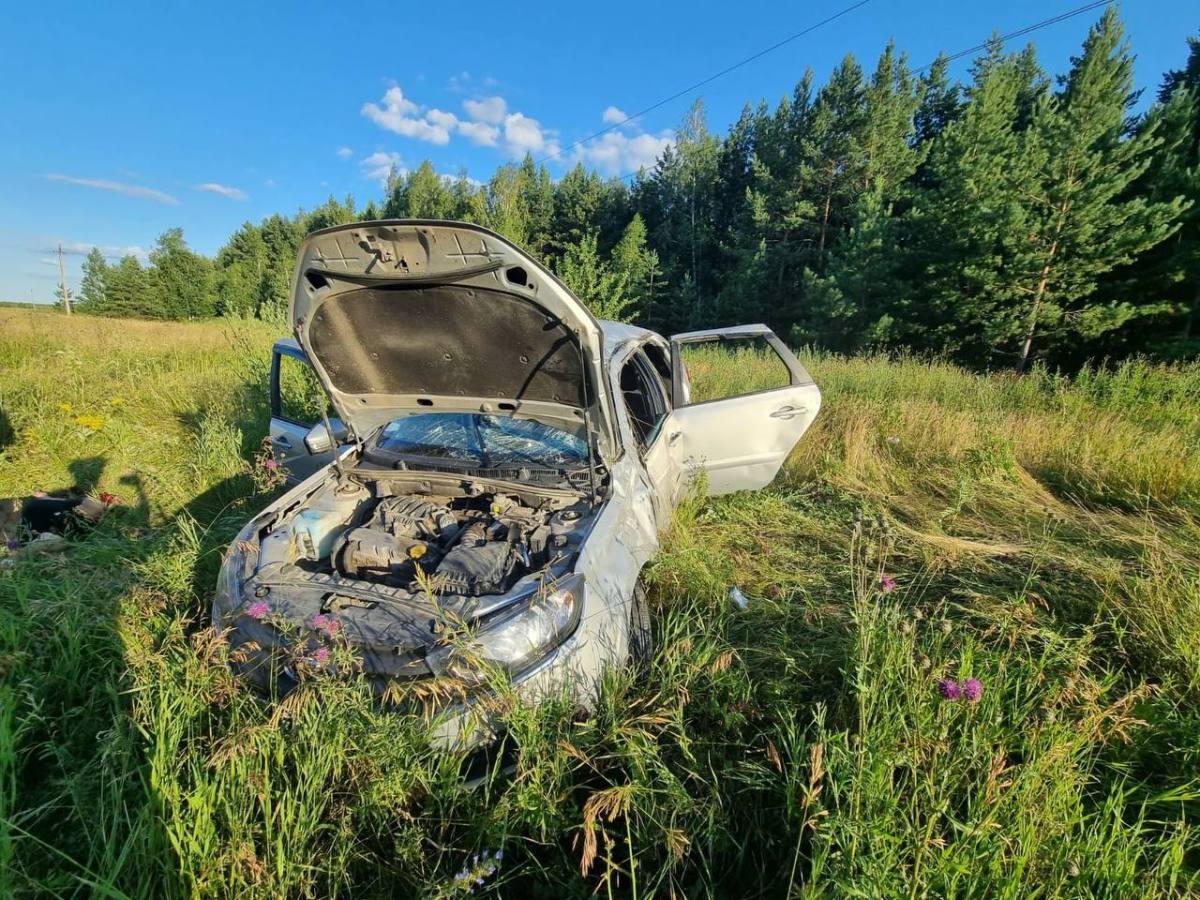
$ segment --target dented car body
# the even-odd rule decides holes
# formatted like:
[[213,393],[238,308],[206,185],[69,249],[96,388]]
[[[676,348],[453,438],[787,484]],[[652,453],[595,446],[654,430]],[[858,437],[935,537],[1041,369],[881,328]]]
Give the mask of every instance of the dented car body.
[[[464,689],[434,720],[435,738],[447,745],[474,746],[494,736],[476,702],[499,672],[529,701],[567,691],[587,706],[606,669],[648,652],[650,631],[639,574],[655,553],[675,507],[702,471],[710,494],[760,488],[770,482],[819,409],[821,394],[795,356],[763,325],[663,337],[628,325],[599,321],[541,264],[498,235],[474,225],[433,221],[386,221],[341,226],[310,234],[300,249],[290,305],[295,340],[277,343],[272,371],[272,441],[277,458],[303,480],[247,524],[226,554],[212,613],[227,630],[238,666],[251,677],[287,686],[309,667],[360,672],[378,688],[451,677]],[[694,398],[685,365],[689,348],[751,342],[776,355],[782,383],[741,397]],[[284,362],[308,365],[337,416],[317,423],[289,415],[280,398]]]

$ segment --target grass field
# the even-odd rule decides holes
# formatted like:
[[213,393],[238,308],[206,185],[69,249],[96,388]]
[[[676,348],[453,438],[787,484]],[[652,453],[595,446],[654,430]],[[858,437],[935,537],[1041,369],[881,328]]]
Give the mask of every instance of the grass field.
[[[463,788],[457,758],[426,746],[420,717],[379,710],[360,686],[316,679],[277,708],[260,702],[229,676],[205,614],[223,545],[270,495],[259,492],[249,462],[265,431],[268,330],[254,323],[173,324],[117,321],[0,309],[0,497],[77,484],[119,495],[123,504],[64,553],[0,569],[0,890],[20,897],[444,897],[491,892],[513,897],[666,896],[1181,896],[1200,890],[1200,523],[1200,366],[1167,369],[1132,363],[1106,374],[981,377],[914,359],[805,357],[825,396],[823,413],[773,486],[762,493],[686,503],[649,577],[658,649],[646,672],[613,674],[594,717],[580,716],[565,702],[532,710],[500,701],[498,711],[522,751],[516,773]],[[697,360],[696,385],[756,378]],[[941,679],[979,681],[979,700],[942,698]],[[751,600],[744,611],[728,598],[734,584]]]

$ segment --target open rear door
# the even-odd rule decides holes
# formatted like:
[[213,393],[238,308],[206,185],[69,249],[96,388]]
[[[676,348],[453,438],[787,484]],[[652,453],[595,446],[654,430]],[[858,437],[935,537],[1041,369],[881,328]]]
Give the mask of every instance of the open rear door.
[[678,433],[679,452],[685,466],[693,472],[706,471],[709,494],[760,489],[770,483],[795,445],[811,424],[820,408],[821,394],[800,361],[767,326],[758,324],[686,333],[671,337],[673,410],[671,430]]

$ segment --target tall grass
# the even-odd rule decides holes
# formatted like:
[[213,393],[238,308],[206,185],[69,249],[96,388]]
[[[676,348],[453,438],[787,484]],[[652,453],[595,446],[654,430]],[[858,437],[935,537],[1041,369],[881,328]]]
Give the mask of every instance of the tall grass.
[[[280,706],[260,702],[230,675],[204,613],[223,545],[268,497],[256,494],[247,461],[266,428],[264,365],[272,333],[265,327],[134,323],[8,310],[0,312],[0,403],[14,435],[0,458],[0,497],[78,482],[120,495],[124,504],[59,557],[22,558],[0,573],[0,886],[13,896],[447,897],[488,891],[515,896],[1167,896],[1195,892],[1200,751],[1200,475],[1196,397],[1200,370],[1132,364],[1075,378],[974,376],[946,364],[910,359],[804,357],[826,397],[821,416],[770,490],[685,504],[649,572],[657,649],[643,671],[612,673],[594,714],[580,714],[567,699],[527,709],[501,691],[490,708],[520,751],[515,772],[465,787],[458,756],[429,748],[422,716],[378,707],[360,684],[314,677]],[[737,369],[695,358],[690,367],[699,390],[728,392],[768,377],[750,364]],[[939,680],[980,680],[979,701],[941,699]],[[493,876],[473,857],[500,848],[504,858]],[[734,584],[751,600],[744,611],[728,599]]]

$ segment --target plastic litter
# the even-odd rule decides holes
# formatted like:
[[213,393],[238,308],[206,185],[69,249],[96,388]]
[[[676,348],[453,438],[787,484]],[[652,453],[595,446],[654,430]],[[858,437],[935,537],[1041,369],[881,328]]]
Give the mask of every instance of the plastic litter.
[[729,595],[732,600],[740,609],[745,610],[749,608],[749,599],[742,593],[738,587],[734,586],[730,588]]
[[67,548],[67,544],[62,535],[50,532],[42,532],[26,544],[25,548],[28,552],[33,553],[62,552]]

